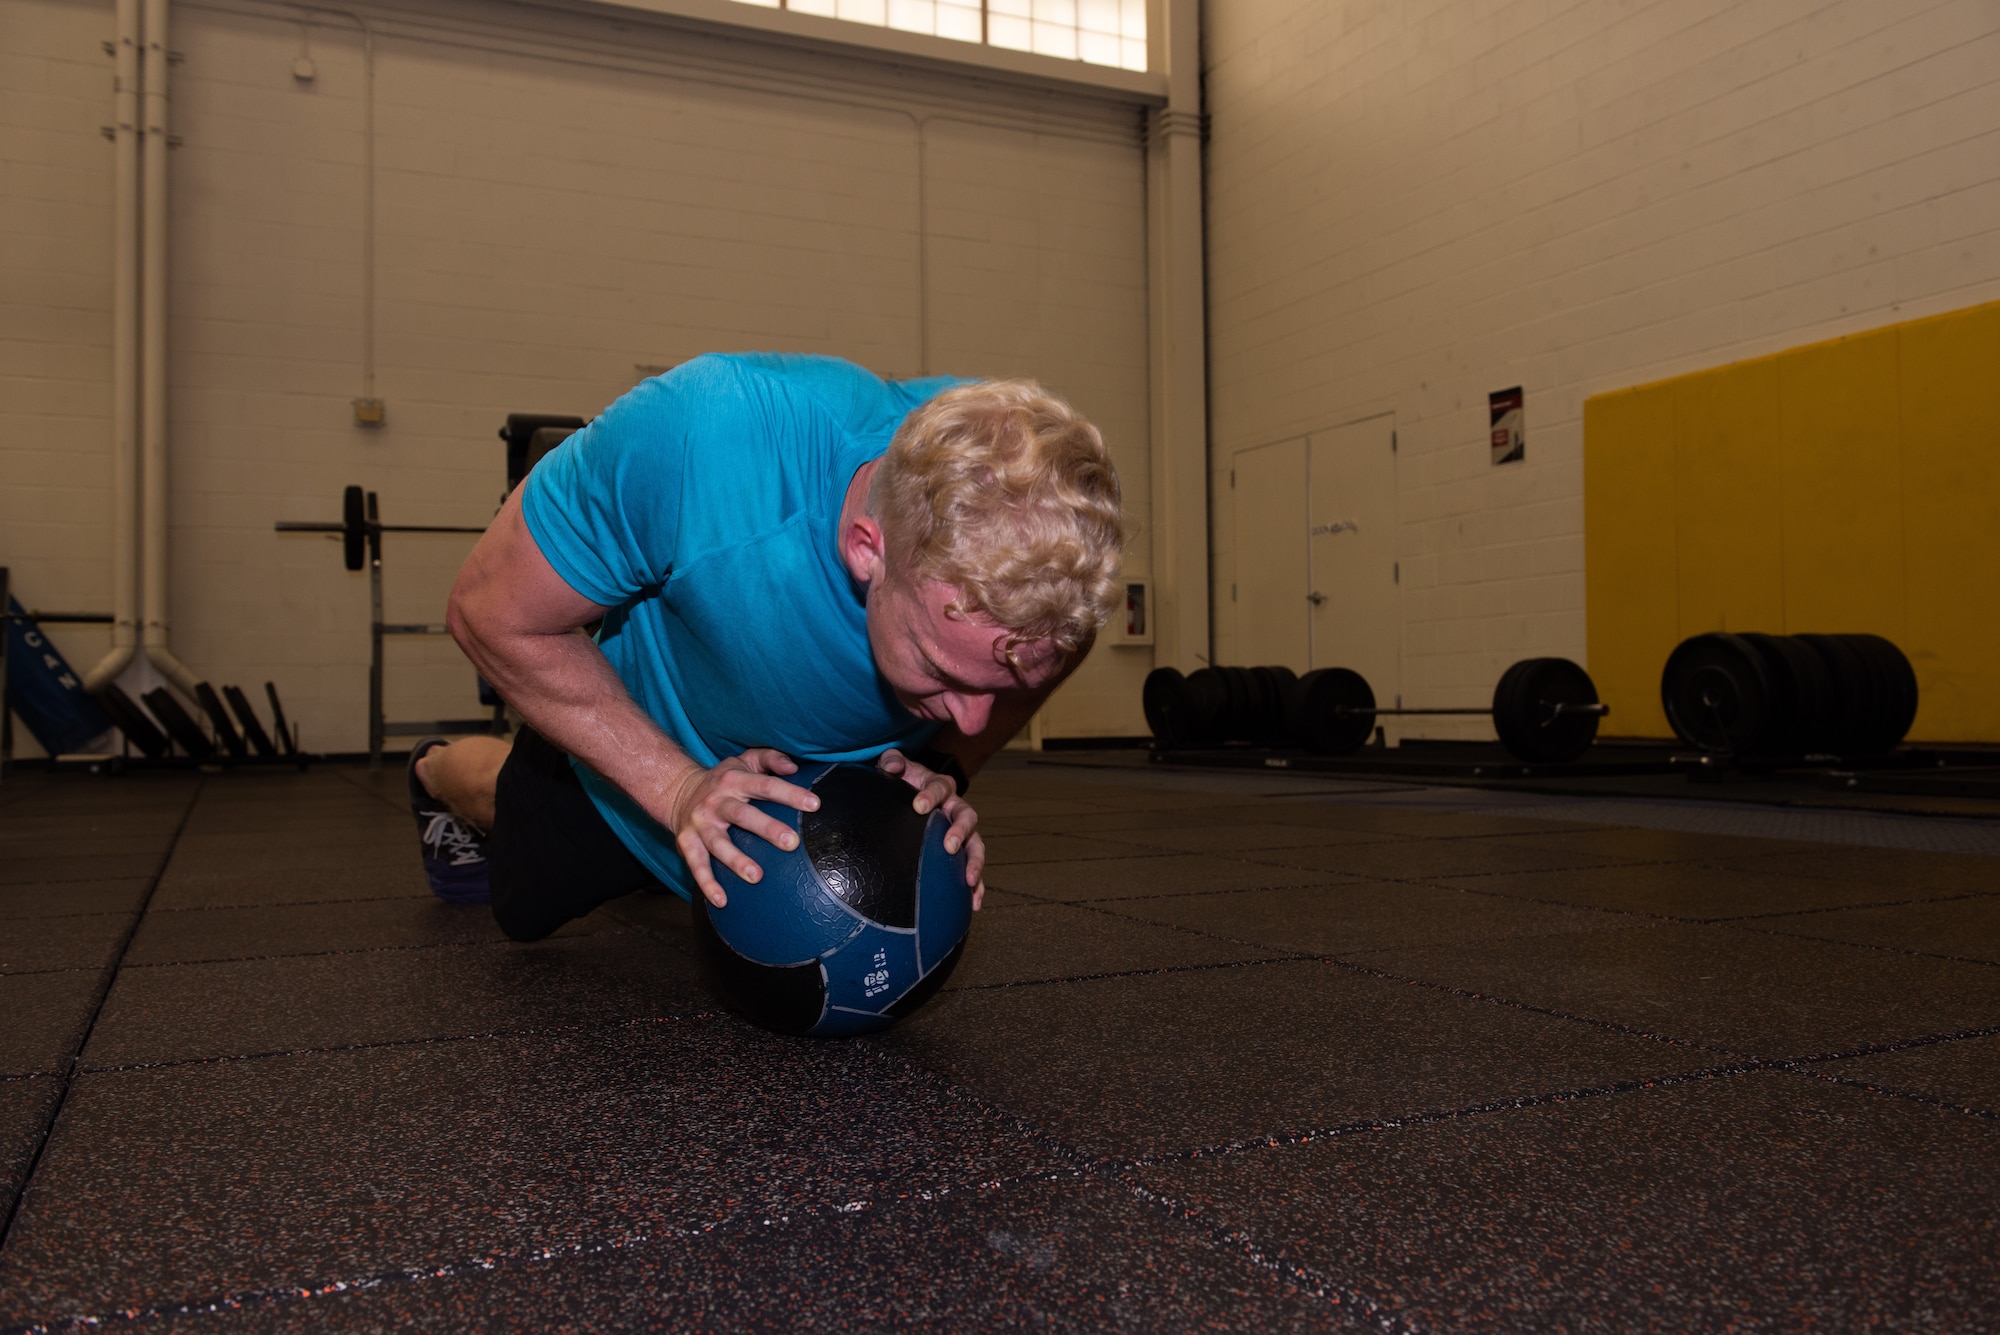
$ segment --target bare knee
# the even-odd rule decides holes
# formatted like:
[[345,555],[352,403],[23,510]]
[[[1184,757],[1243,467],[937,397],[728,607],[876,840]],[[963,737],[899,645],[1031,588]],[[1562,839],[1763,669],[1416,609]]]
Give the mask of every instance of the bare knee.
[[485,831],[492,828],[498,775],[511,751],[511,743],[492,737],[472,736],[431,748],[416,764],[417,777],[431,795],[441,800],[458,816]]

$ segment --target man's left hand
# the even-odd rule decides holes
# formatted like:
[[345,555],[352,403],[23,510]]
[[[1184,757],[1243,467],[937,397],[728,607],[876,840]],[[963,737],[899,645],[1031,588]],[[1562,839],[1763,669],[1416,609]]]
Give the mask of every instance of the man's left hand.
[[943,843],[947,853],[956,854],[962,846],[967,854],[967,884],[973,887],[972,905],[976,911],[982,906],[985,887],[982,876],[985,859],[983,839],[976,831],[978,816],[973,807],[958,794],[956,781],[950,776],[932,771],[893,748],[878,756],[877,767],[885,773],[901,778],[917,791],[912,805],[922,815],[940,809],[951,822]]

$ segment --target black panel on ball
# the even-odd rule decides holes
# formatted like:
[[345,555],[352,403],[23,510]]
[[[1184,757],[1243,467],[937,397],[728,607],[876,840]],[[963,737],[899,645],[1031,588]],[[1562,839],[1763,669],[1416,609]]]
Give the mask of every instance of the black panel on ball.
[[796,965],[774,966],[748,960],[723,941],[709,917],[707,902],[697,893],[693,901],[693,921],[701,958],[712,988],[754,1024],[780,1033],[801,1035],[818,1023],[825,1008],[825,982],[818,960]]
[[963,938],[932,970],[887,1008],[885,1013],[899,1020],[906,1018],[940,990],[956,967],[963,953],[965,942]]
[[801,814],[802,845],[809,861],[830,891],[861,916],[886,927],[915,928],[919,867],[928,817],[913,810],[915,791],[903,780],[853,764],[833,767],[811,786],[822,802],[818,810]]

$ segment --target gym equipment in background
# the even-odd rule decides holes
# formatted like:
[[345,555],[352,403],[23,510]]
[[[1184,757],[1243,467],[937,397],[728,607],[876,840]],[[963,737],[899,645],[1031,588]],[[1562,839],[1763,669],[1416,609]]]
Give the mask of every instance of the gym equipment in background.
[[1346,755],[1360,748],[1374,732],[1378,718],[1400,716],[1490,716],[1503,745],[1517,758],[1532,763],[1574,761],[1588,750],[1607,711],[1583,667],[1562,658],[1534,658],[1515,663],[1500,677],[1490,707],[1380,708],[1366,680],[1348,668],[1319,668],[1297,679],[1287,668],[1208,667],[1185,676],[1171,668],[1156,668],[1146,679],[1141,698],[1148,724],[1162,746],[1179,749],[1213,747],[1228,742],[1299,746],[1317,755]]
[[368,750],[371,768],[380,769],[385,737],[478,733],[505,735],[509,729],[504,704],[494,703],[489,717],[411,721],[387,720],[383,712],[384,638],[391,636],[432,636],[449,634],[444,623],[388,623],[383,620],[383,570],[381,537],[384,533],[483,534],[486,526],[430,525],[389,525],[380,521],[377,493],[352,484],[344,489],[341,522],[279,521],[273,526],[277,532],[337,533],[342,536],[344,563],[350,572],[368,568],[371,584]]
[[[40,632],[40,624],[111,624],[112,614],[26,610],[10,593],[10,570],[0,566],[0,621],[6,632],[0,639],[0,777],[13,762],[12,718],[18,712],[50,758],[69,756],[64,762],[119,771],[133,762],[129,752],[109,755],[75,754],[114,726],[147,762],[187,763],[174,758],[175,745],[193,761],[252,759],[297,758],[296,738],[286,729],[274,682],[265,684],[283,748],[282,758],[238,687],[223,686],[220,697],[209,682],[196,683],[197,700],[208,721],[207,730],[164,686],[145,693],[144,708],[113,681],[90,694],[57,649]],[[234,723],[222,705],[226,696],[234,709]]]
[[571,415],[511,413],[497,435],[506,443],[507,490],[511,493],[546,453],[588,423],[585,419]]
[[1701,750],[1749,760],[1790,760],[1809,756],[1876,757],[1898,746],[1913,723],[1919,703],[1918,683],[1908,660],[1895,643],[1876,635],[1709,633],[1686,638],[1667,659],[1661,682],[1662,702],[1670,725],[1683,742]]
[[731,828],[731,837],[764,871],[758,883],[743,882],[718,861],[713,867],[729,901],[719,910],[694,894],[694,923],[709,981],[729,1003],[758,1025],[786,1034],[832,1037],[873,1032],[908,1015],[941,988],[960,958],[972,915],[964,851],[947,855],[942,844],[950,823],[940,810],[921,816],[911,807],[915,792],[908,784],[865,764],[803,764],[790,781],[813,789],[822,805],[811,813],[761,801],[755,807],[797,832],[800,845],[789,853],[742,829]]

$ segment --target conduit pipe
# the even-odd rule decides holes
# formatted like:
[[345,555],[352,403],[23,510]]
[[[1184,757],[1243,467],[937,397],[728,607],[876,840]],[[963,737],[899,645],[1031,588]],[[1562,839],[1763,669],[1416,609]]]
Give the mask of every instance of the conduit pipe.
[[158,671],[191,699],[195,695],[197,679],[170,651],[168,608],[169,533],[168,529],[167,298],[169,103],[168,0],[144,0],[143,101],[145,131],[141,201],[141,280],[139,361],[141,466],[143,641],[147,657]]
[[111,648],[84,676],[85,689],[94,692],[114,680],[133,660],[138,642],[139,600],[138,571],[138,467],[137,415],[139,313],[140,73],[140,0],[117,0],[114,54],[114,230],[112,362],[112,523],[111,546],[113,619]]

